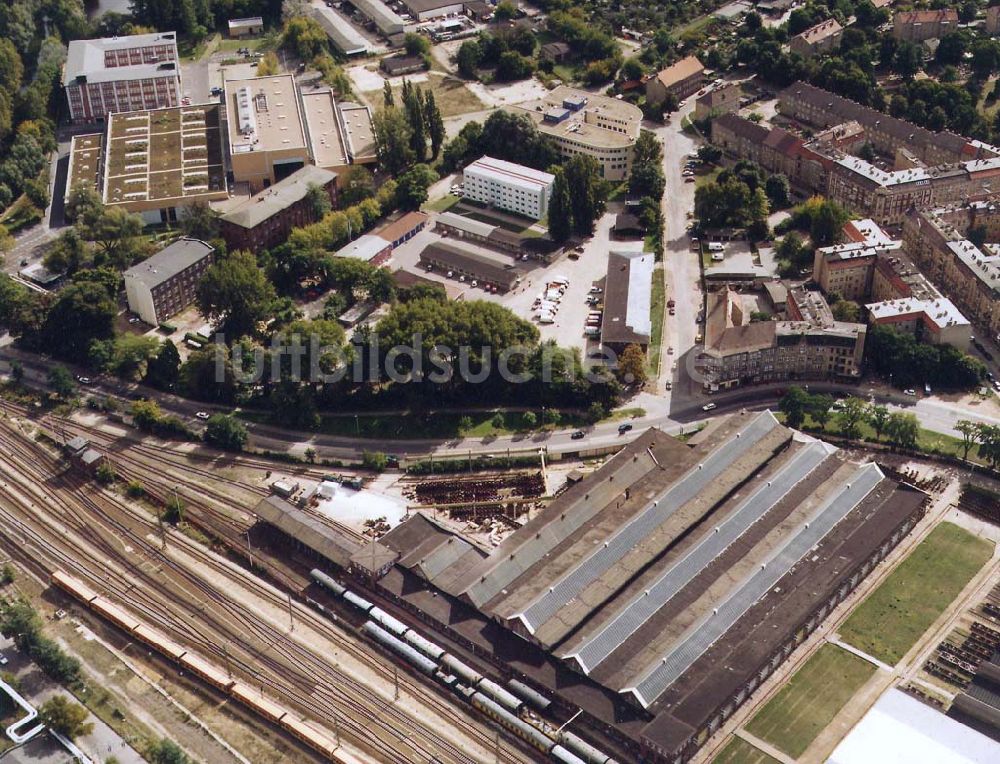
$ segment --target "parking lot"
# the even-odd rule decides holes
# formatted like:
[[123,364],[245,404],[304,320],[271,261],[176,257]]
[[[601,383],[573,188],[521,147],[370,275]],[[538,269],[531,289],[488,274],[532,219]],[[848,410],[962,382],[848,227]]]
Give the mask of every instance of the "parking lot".
[[[586,303],[592,287],[603,282],[607,269],[608,253],[617,243],[609,239],[615,215],[610,213],[599,219],[594,237],[583,245],[583,250],[575,260],[564,254],[548,265],[535,260],[525,262],[517,261],[515,265],[522,279],[516,288],[505,294],[492,294],[463,282],[463,300],[486,300],[500,303],[522,318],[531,322],[539,329],[542,340],[555,340],[561,346],[587,350],[588,342],[583,332],[589,312],[595,309]],[[418,263],[420,252],[430,243],[441,240],[440,236],[432,230],[433,222],[423,231],[394,251],[390,267],[394,270],[405,269],[432,280],[451,285],[460,284],[456,279],[449,279],[439,272],[426,272]],[[560,299],[551,324],[540,324],[535,318],[537,310],[533,308],[535,301],[545,290],[547,284],[558,277],[569,281]],[[509,259],[504,254],[484,249],[483,251],[500,260]]]

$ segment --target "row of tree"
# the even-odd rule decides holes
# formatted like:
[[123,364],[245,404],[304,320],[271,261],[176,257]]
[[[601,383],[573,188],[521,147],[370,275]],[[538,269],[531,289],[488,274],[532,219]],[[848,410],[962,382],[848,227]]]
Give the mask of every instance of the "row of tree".
[[862,434],[862,426],[866,424],[871,427],[878,441],[884,436],[890,444],[903,448],[912,449],[916,447],[920,431],[919,424],[914,414],[906,412],[892,412],[886,406],[867,402],[861,398],[851,397],[844,400],[835,409],[834,398],[827,394],[810,394],[801,387],[792,386],[779,401],[779,410],[785,414],[785,422],[791,428],[802,428],[807,418],[822,430],[833,420],[842,436],[851,439],[859,439]]

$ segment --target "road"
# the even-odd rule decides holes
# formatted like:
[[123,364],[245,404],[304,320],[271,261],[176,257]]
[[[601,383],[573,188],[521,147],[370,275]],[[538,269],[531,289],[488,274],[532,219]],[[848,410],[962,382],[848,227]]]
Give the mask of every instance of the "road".
[[[670,434],[680,434],[697,426],[708,418],[698,402],[668,412],[663,398],[644,395],[634,402],[645,409],[645,415],[629,420],[633,430],[619,433],[620,421],[607,422],[584,428],[584,439],[572,439],[572,430],[478,438],[457,438],[446,441],[435,439],[413,439],[377,442],[353,437],[307,433],[261,424],[247,424],[251,448],[302,455],[310,448],[316,449],[319,459],[359,460],[365,450],[378,450],[400,456],[419,457],[432,455],[436,458],[459,458],[469,455],[532,453],[544,448],[549,455],[572,454],[624,445],[646,429],[656,427]],[[892,391],[855,388],[823,383],[809,383],[809,392],[829,392],[845,396],[854,394],[886,404],[892,409],[914,413],[924,428],[957,437],[954,425],[960,418],[1000,425],[1000,409],[995,402],[984,403],[983,412],[972,412],[968,408],[936,399],[912,399]],[[125,401],[136,395],[146,395],[158,401],[164,412],[179,416],[196,428],[202,424],[194,415],[199,411],[230,413],[230,409],[197,402],[112,378],[101,378],[81,390],[96,394],[111,395]],[[717,416],[746,408],[756,410],[776,407],[785,385],[773,384],[718,393],[711,399],[716,405],[710,416]],[[44,387],[51,363],[8,347],[0,350],[0,374],[10,371],[6,358],[20,357],[25,369],[25,382]],[[83,369],[71,370],[75,373],[86,373]]]

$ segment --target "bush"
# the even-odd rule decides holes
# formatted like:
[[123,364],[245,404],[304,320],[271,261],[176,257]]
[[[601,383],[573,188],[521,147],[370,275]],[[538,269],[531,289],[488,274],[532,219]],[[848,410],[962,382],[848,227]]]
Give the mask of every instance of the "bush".
[[388,467],[388,458],[386,454],[382,452],[376,452],[364,451],[362,458],[362,465],[367,468],[377,472],[382,472]]

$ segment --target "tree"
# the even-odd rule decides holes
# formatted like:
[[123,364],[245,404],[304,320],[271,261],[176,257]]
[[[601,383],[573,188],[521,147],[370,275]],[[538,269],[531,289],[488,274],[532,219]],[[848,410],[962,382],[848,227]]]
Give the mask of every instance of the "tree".
[[819,206],[812,218],[810,229],[810,234],[814,245],[818,247],[831,245],[837,242],[841,234],[843,226],[849,218],[848,212],[835,203],[825,199]]
[[167,338],[161,345],[157,354],[148,361],[145,379],[146,383],[160,389],[169,390],[178,382],[181,363],[179,352],[173,342]]
[[414,161],[415,155],[411,147],[412,129],[405,115],[397,108],[380,109],[373,118],[376,152],[381,166],[394,176],[400,173]]
[[278,74],[280,70],[280,65],[276,54],[272,51],[268,51],[259,59],[257,67],[257,72],[256,76],[262,77],[267,76],[272,76]]
[[558,168],[555,173],[549,204],[548,215],[549,232],[554,241],[561,243],[567,240],[572,233],[573,219],[572,203],[569,190],[563,168]]
[[350,207],[374,196],[375,192],[374,180],[370,171],[362,165],[350,165],[342,171],[339,170],[338,186],[339,200],[343,206]]
[[412,32],[407,32],[404,37],[404,47],[408,55],[415,56],[429,56],[431,49],[431,44],[428,38],[420,34]]
[[634,343],[626,346],[618,360],[618,376],[626,384],[636,383],[640,385],[644,384],[647,378],[645,355],[640,347]]
[[779,410],[785,414],[785,421],[788,426],[794,429],[799,428],[804,423],[805,417],[808,412],[809,396],[801,387],[795,386],[791,386],[779,402]]
[[945,35],[940,38],[938,46],[935,53],[935,59],[938,64],[942,65],[959,65],[962,61],[967,50],[969,42],[967,33],[963,30],[959,30]]
[[388,467],[388,458],[386,454],[381,452],[376,452],[364,451],[362,455],[362,466],[376,472],[382,472]]
[[919,432],[919,424],[915,415],[911,413],[897,412],[892,412],[889,416],[886,426],[887,437],[892,444],[904,448],[911,449],[915,448]]
[[83,229],[84,235],[96,242],[105,257],[105,261],[120,270],[124,270],[131,265],[137,251],[137,238],[142,232],[143,222],[141,217],[118,206],[104,209],[93,223]]
[[785,175],[779,173],[768,176],[765,182],[765,192],[770,203],[773,208],[780,209],[788,206],[790,198],[790,187],[788,179]]
[[52,697],[42,705],[39,711],[40,720],[50,728],[70,739],[89,734],[93,729],[93,724],[87,721],[90,713],[82,706],[69,700],[65,695],[60,694]]
[[437,159],[446,136],[446,132],[442,115],[438,107],[432,90],[428,89],[425,93],[425,100],[424,113],[432,149],[432,158]]
[[867,412],[867,406],[864,400],[860,398],[851,396],[844,401],[843,405],[837,416],[842,434],[849,439],[856,439],[860,437],[861,433],[860,424],[865,421]]
[[43,264],[51,273],[72,275],[90,264],[92,257],[89,247],[81,238],[76,228],[67,228],[56,240],[46,252],[43,258]]
[[182,213],[179,217],[179,223],[181,228],[187,236],[204,241],[209,241],[219,236],[219,222],[220,213],[212,208],[208,203],[200,200],[181,208]]
[[504,429],[506,425],[504,414],[502,412],[498,412],[491,418],[491,425],[493,429],[499,431]]
[[151,745],[147,752],[151,764],[191,764],[191,760],[177,744],[168,739],[164,738]]
[[471,417],[466,415],[460,418],[458,424],[458,429],[460,434],[465,434],[472,430],[473,425],[473,421]]
[[832,406],[833,400],[831,396],[826,394],[809,395],[808,414],[818,424],[821,429],[825,429],[832,415]]
[[100,195],[91,187],[83,185],[77,185],[70,193],[66,201],[65,214],[69,220],[77,221],[84,225],[91,225],[99,216],[104,207]]
[[867,414],[867,420],[875,432],[876,440],[881,440],[882,433],[885,431],[888,423],[890,412],[886,405],[879,404],[871,404],[868,409]]
[[404,79],[402,89],[403,106],[410,129],[410,148],[417,162],[423,162],[426,156],[427,132],[427,125],[424,110],[425,103],[421,94],[421,90]]
[[397,194],[397,203],[400,209],[407,211],[418,210],[422,204],[427,201],[429,188],[438,178],[437,173],[427,165],[422,163],[415,165],[398,177]]
[[978,426],[979,453],[980,457],[984,458],[995,470],[1000,466],[1000,425],[993,425],[982,423]]
[[467,79],[476,79],[478,72],[478,67],[482,56],[482,52],[480,46],[476,40],[469,39],[463,42],[456,55],[456,59],[458,71],[461,76]]
[[255,333],[257,324],[268,317],[276,299],[274,287],[257,264],[253,255],[246,251],[236,251],[218,261],[207,269],[197,289],[197,304],[202,313],[214,320],[222,320],[227,330],[233,338]]
[[69,399],[75,392],[76,388],[72,375],[63,365],[58,365],[51,368],[48,373],[47,378],[48,383],[58,397],[65,399]]
[[970,449],[979,441],[981,434],[979,423],[964,419],[957,422],[954,429],[962,435],[963,460],[967,460]]
[[383,86],[383,107],[387,109],[395,107],[395,102],[392,87],[388,80],[385,80]]
[[850,322],[857,323],[860,318],[860,309],[856,302],[841,299],[835,302],[831,307],[832,314],[837,321]]
[[311,17],[302,15],[288,20],[285,25],[283,35],[283,41],[301,60],[310,61],[322,52],[326,52],[328,45],[328,38],[326,33],[316,20]]
[[564,165],[563,170],[571,203],[573,233],[587,236],[592,235],[596,221],[604,211],[608,194],[608,184],[601,179],[601,167],[594,158],[586,155],[575,155]]
[[920,48],[912,42],[903,40],[898,42],[893,56],[892,65],[893,70],[899,74],[905,80],[912,80],[916,74],[920,71],[922,63],[922,56]]
[[498,82],[507,82],[519,80],[530,77],[534,71],[534,63],[532,59],[512,50],[508,50],[501,54],[496,67],[495,77]]
[[523,425],[527,429],[532,429],[537,426],[537,416],[531,411],[527,411],[522,414],[521,420]]
[[242,451],[248,441],[248,434],[245,426],[233,416],[218,413],[211,416],[208,421],[204,435],[205,442],[218,448],[231,451]]
[[312,215],[314,220],[322,219],[326,214],[332,210],[332,204],[328,191],[322,186],[315,183],[310,183],[307,189],[305,197],[305,202]]

